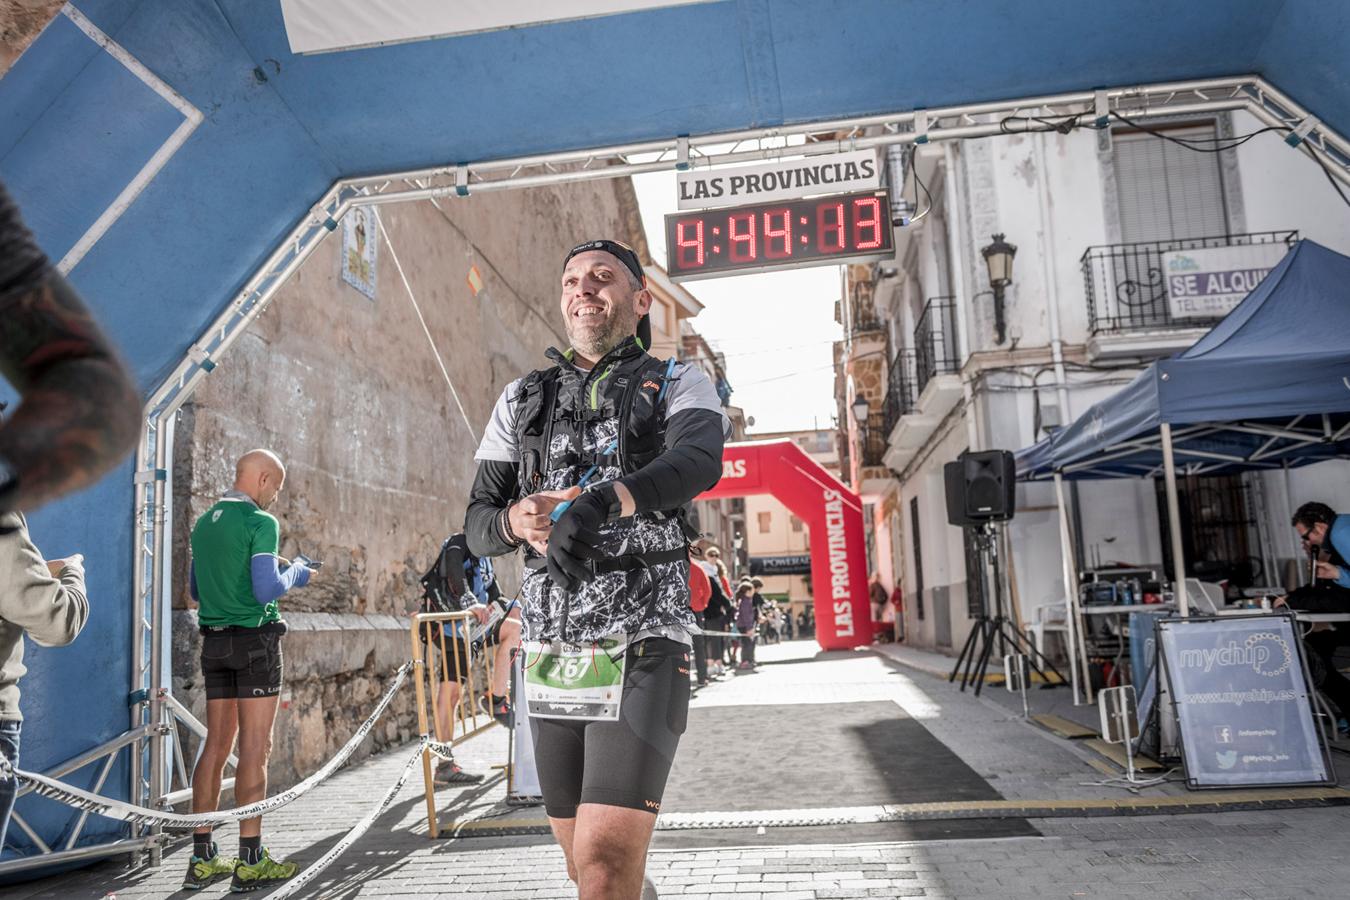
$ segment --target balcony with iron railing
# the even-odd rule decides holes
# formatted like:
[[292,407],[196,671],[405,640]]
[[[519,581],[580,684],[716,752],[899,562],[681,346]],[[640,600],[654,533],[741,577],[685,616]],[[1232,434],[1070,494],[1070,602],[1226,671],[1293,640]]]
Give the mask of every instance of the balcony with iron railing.
[[[1298,232],[1286,230],[1177,240],[1091,246],[1080,257],[1087,305],[1090,355],[1097,357],[1132,355],[1163,355],[1186,347],[1203,331],[1217,323],[1228,310],[1223,306],[1185,310],[1186,305],[1196,306],[1194,299],[1169,296],[1169,275],[1185,277],[1182,256],[1187,251],[1206,251],[1216,248],[1232,248],[1223,260],[1212,263],[1225,270],[1208,273],[1215,289],[1228,289],[1222,275],[1244,275],[1273,267],[1298,238]],[[1193,280],[1179,286],[1204,293]],[[1139,341],[1144,332],[1156,335],[1149,341]]]
[[887,437],[885,465],[894,472],[901,472],[935,432],[942,420],[960,401],[962,387],[957,373],[961,365],[957,343],[955,298],[948,296],[930,297],[925,304],[912,336],[912,347],[901,348],[892,359],[887,376],[887,393],[884,408],[884,431]]
[[959,366],[956,337],[955,297],[947,296],[928,298],[914,332],[915,374],[916,395],[920,395],[931,379],[938,375],[956,372]]
[[918,393],[915,389],[915,350],[906,347],[899,350],[890,362],[887,377],[887,390],[883,407],[883,428],[886,435],[890,435],[902,416],[910,414],[916,409]]
[[[860,438],[861,465],[864,470],[874,467],[885,467],[886,463],[884,459],[888,445],[888,433],[884,430],[882,421],[883,417],[879,411],[868,416],[867,428],[861,429]],[[863,472],[865,480],[870,473]]]

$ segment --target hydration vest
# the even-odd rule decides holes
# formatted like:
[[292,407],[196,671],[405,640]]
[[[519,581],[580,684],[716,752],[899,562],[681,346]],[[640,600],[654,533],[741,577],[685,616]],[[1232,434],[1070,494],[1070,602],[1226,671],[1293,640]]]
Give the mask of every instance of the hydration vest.
[[454,535],[444,541],[436,560],[431,568],[420,580],[424,590],[423,610],[427,612],[450,612],[459,610],[464,597],[459,593],[452,578],[454,563],[450,551],[457,548],[463,552],[463,564],[458,580],[464,587],[480,603],[486,604],[490,598],[489,590],[496,580],[490,558],[479,558],[470,553],[462,535]]
[[[651,356],[631,337],[603,357],[589,373],[574,367],[570,356],[551,348],[546,355],[557,365],[529,373],[520,381],[516,396],[515,440],[519,453],[519,496],[574,486],[594,466],[593,484],[609,480],[640,470],[664,451],[665,425],[664,399],[675,371],[675,360],[662,362]],[[527,637],[533,639],[593,640],[619,631],[635,631],[651,625],[686,625],[693,620],[687,609],[687,541],[690,535],[682,510],[645,511],[603,525],[609,556],[592,564],[597,577],[571,595],[552,585],[543,569],[543,559],[527,545],[523,613]]]

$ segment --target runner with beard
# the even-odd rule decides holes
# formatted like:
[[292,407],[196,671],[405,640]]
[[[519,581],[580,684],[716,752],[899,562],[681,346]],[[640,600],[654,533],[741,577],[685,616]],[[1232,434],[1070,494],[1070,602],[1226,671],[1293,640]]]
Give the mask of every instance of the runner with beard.
[[470,550],[478,556],[503,555],[524,546],[526,571],[521,590],[525,636],[525,696],[546,812],[581,898],[638,898],[642,892],[645,857],[673,758],[687,719],[692,613],[689,607],[687,530],[681,509],[720,478],[722,445],[729,426],[715,390],[701,369],[648,356],[650,295],[636,253],[617,241],[595,240],[574,247],[564,259],[560,305],[571,349],[547,351],[553,365],[509,384],[498,400],[477,453],[479,468],[466,518]]

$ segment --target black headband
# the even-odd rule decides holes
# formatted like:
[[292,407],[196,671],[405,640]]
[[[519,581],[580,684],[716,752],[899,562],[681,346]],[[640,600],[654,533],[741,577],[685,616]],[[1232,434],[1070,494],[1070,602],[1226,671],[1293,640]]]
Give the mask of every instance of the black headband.
[[590,251],[602,251],[608,253],[618,259],[634,276],[641,285],[646,286],[645,275],[641,263],[635,251],[630,247],[620,242],[606,239],[599,239],[584,242],[572,248],[567,254],[564,261],[564,268],[573,257],[579,254]]

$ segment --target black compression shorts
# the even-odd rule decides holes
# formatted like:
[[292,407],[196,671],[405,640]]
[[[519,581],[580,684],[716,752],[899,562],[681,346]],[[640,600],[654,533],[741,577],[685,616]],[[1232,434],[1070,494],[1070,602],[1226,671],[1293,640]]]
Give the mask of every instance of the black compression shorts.
[[201,661],[207,700],[275,697],[280,693],[283,677],[283,658],[281,642],[286,627],[278,622],[257,628],[233,627],[219,629],[203,628]]
[[686,727],[690,692],[688,645],[661,638],[650,638],[629,648],[619,722],[581,722],[535,717],[530,720],[536,764],[547,815],[554,818],[575,818],[579,803],[594,803],[658,813],[678,743]]

